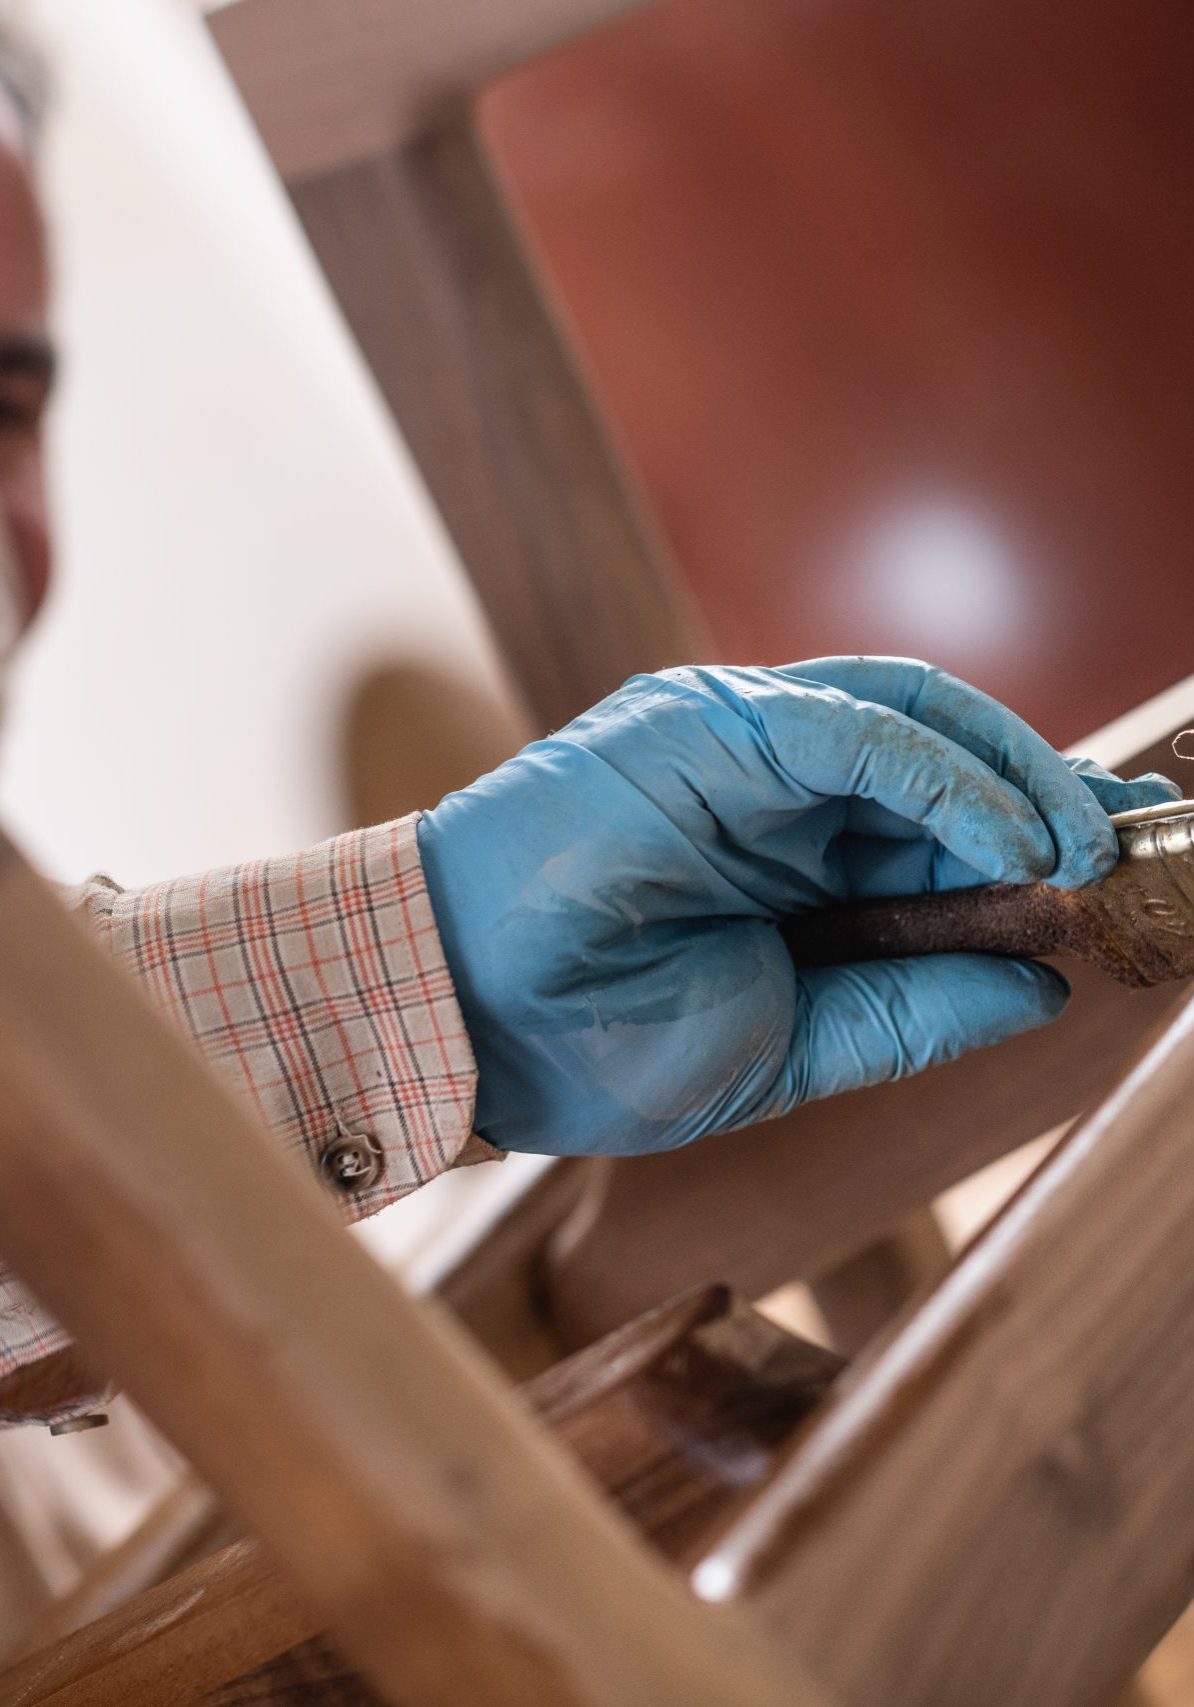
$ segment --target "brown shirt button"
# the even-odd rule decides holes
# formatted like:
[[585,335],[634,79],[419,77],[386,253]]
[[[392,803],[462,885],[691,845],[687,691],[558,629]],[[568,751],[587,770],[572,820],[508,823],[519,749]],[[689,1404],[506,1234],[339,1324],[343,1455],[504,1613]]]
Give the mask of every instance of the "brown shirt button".
[[368,1189],[380,1179],[384,1169],[384,1152],[378,1141],[368,1133],[353,1133],[342,1129],[339,1135],[328,1144],[321,1154],[319,1166],[324,1177],[336,1190],[348,1194]]

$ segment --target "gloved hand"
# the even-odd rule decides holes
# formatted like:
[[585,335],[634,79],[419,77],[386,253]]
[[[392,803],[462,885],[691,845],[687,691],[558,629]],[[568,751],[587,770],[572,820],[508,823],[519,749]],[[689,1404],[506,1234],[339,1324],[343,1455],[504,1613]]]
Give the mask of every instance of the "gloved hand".
[[564,1155],[658,1151],[783,1113],[806,1100],[907,1074],[1052,1020],[1064,1009],[1069,989],[1059,974],[1036,963],[957,954],[798,973],[776,927],[781,918],[849,898],[918,893],[991,881],[1047,880],[1076,888],[1106,875],[1118,854],[1108,814],[1174,798],[1180,791],[1157,774],[1124,783],[1085,760],[1069,764],[1008,709],[925,663],[845,656],[777,668],[690,668],[637,678],[562,730],[441,803],[420,820],[419,839],[430,897],[478,1066],[477,1130],[500,1148]]

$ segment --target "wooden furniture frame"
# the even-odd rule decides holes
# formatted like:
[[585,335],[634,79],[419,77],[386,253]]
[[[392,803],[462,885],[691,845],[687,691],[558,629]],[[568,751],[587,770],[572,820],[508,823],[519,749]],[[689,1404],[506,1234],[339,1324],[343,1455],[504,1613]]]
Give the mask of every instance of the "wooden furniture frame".
[[[0,1246],[103,1366],[110,1368],[274,1556],[303,1609],[301,1629],[328,1629],[382,1700],[418,1707],[468,1700],[561,1707],[790,1704],[1079,1707],[1130,1674],[1183,1603],[1191,1544],[1194,1287],[1186,1257],[1194,1171],[1186,1109],[1194,1076],[1194,1012],[1189,1007],[920,1312],[870,1353],[800,1436],[776,1481],[696,1563],[697,1599],[549,1440],[443,1311],[403,1295],[345,1235],[314,1183],[283,1162],[6,845],[0,855]],[[626,8],[625,3],[461,0],[235,0],[211,20],[355,332],[401,421],[539,720],[556,723],[632,672],[703,652],[540,298],[474,139],[467,108],[477,81]],[[942,1181],[942,1146],[883,1170],[856,1106],[849,1128],[870,1140],[864,1156],[826,1126],[820,1175],[787,1182],[816,1231],[809,1267],[841,1257]],[[90,1685],[76,1677],[37,1698],[25,1675],[7,1699],[80,1707]],[[1012,1116],[987,1123],[965,1166],[1016,1141]],[[1073,1047],[1073,1062],[1125,1026],[1119,1009]],[[1076,1072],[1066,1075],[1064,1113],[1076,1111]]]
[[1187,998],[1174,1020],[1105,1101],[967,1254],[940,1289],[842,1395],[756,1507],[700,1566],[697,1586],[714,1597],[758,1588],[771,1616],[843,1701],[879,1700],[897,1707],[951,1701],[1005,1707],[1102,1701],[1185,1607],[1190,1587],[1172,1569],[1194,1539],[1191,1479],[1194,1474],[1194,1266],[1189,1259],[1188,1216],[1194,1207],[1190,1094],[1194,1079],[1194,1000]]
[[[696,1596],[601,1500],[438,1306],[406,1297],[348,1236],[312,1178],[276,1150],[7,844],[0,860],[0,1242],[29,1282],[196,1465],[237,1518],[263,1541],[305,1610],[293,1630],[327,1629],[379,1698],[400,1707],[702,1703],[1013,1707],[1082,1707],[1128,1678],[1185,1604],[1194,1521],[1194,1282],[1187,1235],[1194,1208],[1194,1001],[1187,1000],[1161,1036],[919,1311],[864,1357],[797,1433],[786,1463],[694,1565]],[[1,1701],[77,1707],[119,1700],[79,1674],[40,1694],[54,1655],[29,1663]]]
[[[840,1372],[840,1359],[791,1336],[719,1287],[698,1289],[546,1372],[523,1389],[523,1399],[545,1425],[664,1558],[686,1565],[698,1560],[720,1525],[772,1474],[783,1446]],[[66,1641],[54,1633],[0,1679],[0,1700],[16,1694],[27,1707],[85,1691],[90,1707],[173,1706],[176,1694],[245,1707],[247,1703],[303,1701],[305,1707],[376,1707],[377,1697],[330,1646],[316,1614],[300,1604],[251,1541],[176,1573],[173,1580]]]

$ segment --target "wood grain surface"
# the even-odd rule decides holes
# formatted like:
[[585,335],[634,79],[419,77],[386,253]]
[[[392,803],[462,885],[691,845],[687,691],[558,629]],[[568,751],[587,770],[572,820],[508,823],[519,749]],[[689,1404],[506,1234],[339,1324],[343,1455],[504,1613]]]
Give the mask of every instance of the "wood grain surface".
[[1194,1267],[1189,1258],[1194,1195],[1194,997],[1122,1084],[1041,1169],[929,1300],[874,1356],[863,1357],[773,1484],[698,1571],[698,1586],[711,1595],[757,1590],[777,1632],[812,1660],[827,1685],[846,1704],[897,1707],[1089,1707],[1122,1687],[1187,1604],[1194,1543]]
[[698,1558],[714,1528],[768,1478],[780,1447],[826,1394],[844,1366],[838,1355],[784,1332],[721,1287],[701,1289],[651,1313],[536,1378],[525,1391],[538,1414],[643,1533],[668,1557],[686,1563]]
[[333,291],[411,450],[474,585],[539,733],[565,722],[616,687],[630,674],[708,655],[708,641],[682,595],[543,296],[467,120],[462,120],[408,147],[323,177],[289,183],[292,200]]
[[379,1698],[323,1638],[316,1636],[282,1654],[254,1672],[202,1696],[201,1707],[384,1707]]
[[4,1707],[159,1707],[190,1707],[209,1693],[274,1662],[282,1654],[311,1640],[321,1630],[318,1614],[300,1602],[255,1543],[239,1543],[201,1562],[81,1631],[21,1661],[0,1676],[0,1700]]
[[216,1499],[193,1475],[184,1474],[176,1486],[153,1506],[144,1519],[121,1541],[96,1558],[83,1573],[77,1585],[28,1622],[14,1651],[5,1654],[8,1664],[17,1656],[51,1649],[62,1640],[185,1570],[188,1566],[233,1543],[237,1534]]

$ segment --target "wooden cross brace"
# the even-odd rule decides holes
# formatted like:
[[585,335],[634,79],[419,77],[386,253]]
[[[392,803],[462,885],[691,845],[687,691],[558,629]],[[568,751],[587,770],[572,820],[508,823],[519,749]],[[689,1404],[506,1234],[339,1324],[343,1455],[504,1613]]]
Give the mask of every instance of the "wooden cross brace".
[[234,0],[212,12],[209,26],[273,158],[330,284],[427,482],[540,731],[559,725],[637,672],[708,655],[706,639],[669,571],[659,539],[587,395],[553,309],[528,262],[474,134],[470,108],[479,85],[540,53],[632,9],[636,0]]
[[211,28],[282,178],[291,185],[386,154],[459,119],[483,84],[636,8],[643,0],[229,0],[209,7]]

